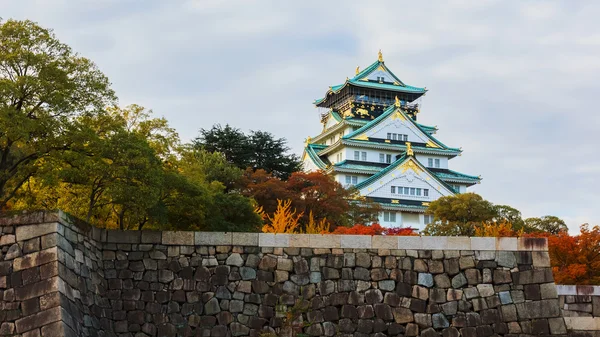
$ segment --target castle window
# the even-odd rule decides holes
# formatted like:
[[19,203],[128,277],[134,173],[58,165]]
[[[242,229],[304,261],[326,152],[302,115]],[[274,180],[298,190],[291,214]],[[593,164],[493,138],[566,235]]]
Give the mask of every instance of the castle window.
[[380,152],[379,157],[379,159],[380,163],[384,163],[385,161],[385,154],[381,154]]
[[435,168],[440,168],[440,159],[435,159]]
[[417,196],[421,196],[421,188],[417,188],[416,190],[416,194]]
[[383,213],[384,217],[384,221],[387,222],[396,222],[396,213],[394,212],[390,212],[384,211]]
[[433,216],[431,215],[424,215],[424,224],[429,224],[433,222]]
[[391,154],[387,154],[386,157],[386,163],[391,163]]
[[348,185],[356,185],[357,183],[358,177],[356,176],[348,176],[348,174],[345,178],[347,186]]
[[390,140],[391,138],[392,133],[391,135],[391,133],[387,133],[387,139]]
[[404,193],[405,195],[409,195],[409,191],[410,189],[408,187],[404,187]]
[[433,167],[433,158],[428,158],[428,167]]
[[430,196],[429,195],[429,190],[427,189],[423,189],[423,195],[426,197]]
[[362,151],[361,156],[362,161],[367,161],[367,152],[363,152]]
[[360,160],[360,151],[354,151],[354,160],[358,160],[356,161]]
[[410,188],[410,195],[413,196],[415,195],[416,191],[416,189],[414,188]]
[[396,193],[396,187],[395,186],[391,186],[391,193],[394,194]]
[[392,140],[397,140],[397,134],[396,133],[392,133]]
[[404,141],[408,141],[408,135],[403,135],[403,139]]

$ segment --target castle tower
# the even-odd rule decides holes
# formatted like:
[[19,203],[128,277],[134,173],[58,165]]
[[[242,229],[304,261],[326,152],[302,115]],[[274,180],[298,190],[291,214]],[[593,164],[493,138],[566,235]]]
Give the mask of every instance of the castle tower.
[[468,187],[480,182],[482,178],[457,172],[449,169],[449,160],[461,154],[461,149],[448,147],[433,136],[438,128],[418,123],[419,106],[414,102],[426,93],[426,89],[405,84],[386,67],[380,50],[378,60],[360,72],[357,67],[355,76],[338,85],[330,87],[323,98],[317,100],[313,103],[324,111],[321,115],[322,131],[318,136],[308,137],[303,156],[304,169],[308,171],[322,170],[334,176],[335,180],[348,188],[354,187],[365,197],[380,204],[382,209],[378,219],[381,225],[391,227],[411,227],[421,230],[431,221],[431,217],[424,214],[428,203],[440,197],[465,192]]

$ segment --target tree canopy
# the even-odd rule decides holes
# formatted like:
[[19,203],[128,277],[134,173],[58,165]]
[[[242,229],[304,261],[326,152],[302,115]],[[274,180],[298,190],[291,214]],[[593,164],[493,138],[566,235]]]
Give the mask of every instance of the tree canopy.
[[270,133],[262,131],[252,131],[247,135],[240,130],[227,124],[224,128],[220,125],[215,125],[210,129],[200,129],[200,135],[194,141],[194,145],[197,149],[201,149],[211,152],[217,152],[222,153],[229,162],[241,169],[251,168],[254,170],[262,169],[278,178],[287,179],[292,173],[301,170],[301,161],[297,155],[288,153],[290,149],[287,145],[285,138],[277,138]]
[[0,24],[0,209],[5,208],[26,181],[39,175],[43,162],[53,156],[70,148],[75,140],[73,133],[77,131],[77,126],[72,119],[86,115],[93,115],[103,111],[106,106],[115,102],[115,95],[110,86],[107,77],[89,60],[74,53],[69,46],[60,42],[51,30],[45,29],[30,21],[9,20]]
[[540,218],[528,218],[523,220],[520,211],[508,205],[495,205],[474,193],[464,193],[451,196],[442,197],[430,203],[426,213],[433,215],[433,221],[425,227],[424,234],[429,235],[439,235],[452,236],[456,235],[467,236],[475,235],[476,231],[492,233],[529,233],[542,232],[556,234],[567,230],[566,223],[556,216],[544,216]]
[[465,193],[452,196],[444,196],[430,203],[426,213],[433,215],[433,222],[429,224],[425,227],[424,233],[428,235],[473,236],[475,232],[475,226],[483,222],[493,219],[496,214],[493,204],[474,193]]

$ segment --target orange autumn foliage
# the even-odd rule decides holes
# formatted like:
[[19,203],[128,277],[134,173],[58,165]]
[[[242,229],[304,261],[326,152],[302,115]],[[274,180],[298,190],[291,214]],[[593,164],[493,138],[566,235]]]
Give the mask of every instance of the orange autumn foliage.
[[330,232],[330,224],[328,223],[326,218],[321,219],[320,221],[316,221],[313,215],[312,210],[309,214],[309,221],[305,228],[304,234],[329,234]]
[[263,226],[262,231],[265,233],[295,233],[296,229],[299,225],[299,221],[303,215],[302,211],[297,215],[295,208],[293,211],[291,207],[292,200],[286,200],[284,201],[277,199],[278,205],[276,210],[271,217],[267,213],[266,218],[268,222],[267,224]]
[[378,235],[401,236],[416,235],[413,229],[409,227],[405,228],[385,228],[376,223],[375,223],[371,225],[367,225],[357,224],[351,227],[337,227],[332,234],[362,235]]
[[507,222],[493,223],[485,223],[485,222],[480,225],[475,227],[475,237],[517,237],[523,235],[523,229],[516,231],[513,228],[512,224]]
[[571,236],[566,232],[562,232],[556,235],[543,235],[548,237],[549,252],[555,281],[558,284],[600,285],[600,226],[595,226],[591,228],[588,224],[580,225],[580,231],[579,235]]

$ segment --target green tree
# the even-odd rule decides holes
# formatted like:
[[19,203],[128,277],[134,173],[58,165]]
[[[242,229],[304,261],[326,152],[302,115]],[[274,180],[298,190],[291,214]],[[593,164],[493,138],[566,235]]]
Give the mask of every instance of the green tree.
[[249,167],[255,170],[262,169],[278,178],[287,179],[292,173],[301,170],[301,162],[297,155],[288,153],[289,149],[284,138],[276,138],[271,133],[260,131],[252,131],[247,135],[240,130],[229,125],[224,126],[216,125],[209,129],[201,129],[199,137],[194,140],[194,146],[198,149],[203,149],[209,152],[219,152],[223,154],[228,161],[239,168],[244,169]]
[[251,131],[249,137],[249,141],[252,153],[250,165],[254,170],[261,169],[271,173],[275,176],[285,180],[294,172],[301,170],[301,162],[298,156],[294,154],[287,154],[290,149],[286,144],[285,138],[277,138],[271,133],[260,131]]
[[563,232],[568,232],[568,228],[563,220],[555,216],[546,215],[539,218],[535,217],[524,219],[525,232],[544,232],[549,233],[554,235]]
[[494,205],[495,218],[494,219],[496,223],[500,223],[504,222],[506,223],[510,223],[515,231],[521,230],[524,226],[524,222],[521,215],[520,211],[510,206],[506,205]]
[[[242,170],[226,162],[222,153],[210,153],[203,150],[191,150],[182,153],[181,158],[177,165],[177,171],[183,176],[180,186],[187,190],[188,194],[178,193],[178,198],[171,203],[177,203],[174,208],[175,212],[174,216],[181,219],[180,211],[190,212],[194,207],[194,200],[203,200],[202,213],[196,213],[195,218],[197,222],[188,224],[200,230],[241,231],[257,231],[262,223],[260,216],[254,210],[255,202],[250,198],[242,196],[237,189],[233,189],[238,183],[242,176]],[[177,222],[171,222],[172,226]]]
[[70,47],[60,42],[50,30],[45,29],[30,21],[9,20],[0,24],[0,209],[6,208],[19,190],[30,178],[38,176],[42,164],[54,155],[70,148],[74,141],[72,119],[79,115],[96,113],[115,101],[115,94],[110,88],[108,80],[91,61],[72,52]]
[[445,196],[431,202],[425,214],[431,214],[434,218],[432,223],[427,225],[424,230],[424,234],[428,235],[445,236],[472,236],[475,232],[475,226],[483,222],[492,221],[496,215],[496,211],[491,203],[475,193],[464,193],[451,196]]

